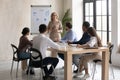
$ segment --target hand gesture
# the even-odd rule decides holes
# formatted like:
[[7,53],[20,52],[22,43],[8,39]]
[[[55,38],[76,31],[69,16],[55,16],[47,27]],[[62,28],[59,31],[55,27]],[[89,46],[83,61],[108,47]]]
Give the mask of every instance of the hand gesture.
[[56,39],[55,37],[54,42],[59,42],[60,41],[57,37]]

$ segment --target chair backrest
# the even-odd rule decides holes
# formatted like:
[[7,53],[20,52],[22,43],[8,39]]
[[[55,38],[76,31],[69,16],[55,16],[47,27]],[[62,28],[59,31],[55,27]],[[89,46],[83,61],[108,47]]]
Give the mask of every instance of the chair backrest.
[[30,48],[29,51],[30,55],[31,54],[29,66],[36,67],[41,67],[42,65],[42,56],[40,51],[34,48]]
[[112,64],[111,55],[112,57],[112,52],[114,45],[112,43],[109,47],[110,57],[109,56],[110,60],[109,58],[109,63]]
[[29,50],[31,54],[31,58],[33,61],[42,60],[42,56],[40,51],[34,48],[30,48]]
[[13,52],[13,60],[17,61],[18,59],[18,48],[13,44],[11,44],[11,45]]

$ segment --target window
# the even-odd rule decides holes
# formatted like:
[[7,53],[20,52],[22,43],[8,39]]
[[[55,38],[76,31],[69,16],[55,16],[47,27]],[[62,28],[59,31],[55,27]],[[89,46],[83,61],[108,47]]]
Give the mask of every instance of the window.
[[88,21],[90,22],[90,26],[96,27],[95,28],[98,34],[102,41],[102,42],[104,46],[107,42],[111,42],[111,0],[83,0],[83,17],[84,15],[83,21]]

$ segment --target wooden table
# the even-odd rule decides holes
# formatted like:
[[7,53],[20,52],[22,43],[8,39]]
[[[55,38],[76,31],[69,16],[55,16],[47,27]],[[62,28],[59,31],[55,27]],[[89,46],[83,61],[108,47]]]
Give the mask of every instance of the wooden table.
[[102,52],[102,77],[101,75],[102,78],[100,79],[105,80],[109,80],[109,75],[108,77],[109,73],[109,49],[106,47],[100,47],[97,49],[86,49],[80,48],[70,47],[65,48],[67,49],[61,49],[56,51],[61,52],[64,54],[64,67],[65,65],[64,70],[64,80],[72,80],[72,55],[75,54],[89,53],[96,52]]

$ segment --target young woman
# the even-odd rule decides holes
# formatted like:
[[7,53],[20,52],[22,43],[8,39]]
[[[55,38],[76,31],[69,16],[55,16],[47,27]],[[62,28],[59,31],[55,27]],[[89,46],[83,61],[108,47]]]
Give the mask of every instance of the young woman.
[[[28,36],[30,31],[29,28],[25,27],[22,31],[22,36],[20,37],[18,49],[18,57],[22,59],[27,59],[30,58],[30,54],[26,52],[26,49],[28,49],[28,47],[32,46],[32,42],[26,37]],[[22,67],[23,72],[26,68],[27,66],[27,61],[25,60],[23,61],[22,61],[21,65]]]
[[[82,73],[82,69],[84,68],[85,70],[85,74],[82,78],[82,79],[86,79],[90,77],[88,70],[88,62],[91,60],[97,59],[101,59],[101,55],[98,53],[91,53],[90,55],[88,54],[82,54],[85,55],[81,57],[80,60],[80,71],[79,75],[83,74]],[[86,44],[80,45],[79,45],[76,47],[83,48],[96,47],[101,47],[102,46],[101,41],[97,34],[95,29],[92,27],[88,28],[88,31],[87,31],[90,36],[90,42],[89,40]],[[77,74],[77,76],[78,76],[78,75]]]

